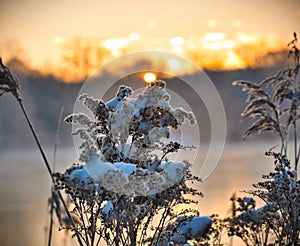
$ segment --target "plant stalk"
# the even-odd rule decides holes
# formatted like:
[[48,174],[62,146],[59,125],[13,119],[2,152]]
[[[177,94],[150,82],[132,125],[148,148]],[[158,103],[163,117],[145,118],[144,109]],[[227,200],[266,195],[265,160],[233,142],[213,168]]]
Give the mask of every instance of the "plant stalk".
[[[52,171],[46,156],[38,139],[37,135],[31,122],[28,115],[26,110],[21,99],[19,98],[17,98],[18,102],[25,117],[31,131],[33,135],[35,141],[41,154],[47,170],[50,176],[53,183],[54,183],[54,179],[52,173]],[[60,191],[57,191],[58,194],[60,199],[69,218],[73,227],[75,227],[75,224],[67,207],[62,195]],[[83,245],[80,238],[78,234],[76,232],[77,239],[80,246],[84,246]]]

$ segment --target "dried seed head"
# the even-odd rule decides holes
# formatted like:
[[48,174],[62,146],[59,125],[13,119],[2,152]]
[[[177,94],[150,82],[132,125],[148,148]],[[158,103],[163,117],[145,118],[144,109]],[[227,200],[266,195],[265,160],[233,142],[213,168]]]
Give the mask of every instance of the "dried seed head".
[[5,93],[12,93],[12,94],[18,101],[22,101],[21,95],[20,92],[19,83],[17,77],[12,74],[9,68],[2,63],[2,60],[0,56],[0,96]]

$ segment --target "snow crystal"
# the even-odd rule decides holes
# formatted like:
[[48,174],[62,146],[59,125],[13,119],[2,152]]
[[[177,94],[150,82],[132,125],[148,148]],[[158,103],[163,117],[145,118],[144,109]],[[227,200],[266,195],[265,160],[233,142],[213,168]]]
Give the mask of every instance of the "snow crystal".
[[106,103],[107,106],[113,109],[117,109],[116,108],[118,105],[120,101],[120,98],[116,97],[117,98],[114,98]]
[[169,108],[170,106],[169,102],[165,100],[158,100],[158,101],[157,105],[165,108]]
[[177,182],[183,177],[185,172],[187,168],[186,164],[185,164],[181,162],[165,162],[160,166],[164,171],[167,176],[168,181],[166,181],[165,185],[172,185],[176,182]]
[[115,169],[111,163],[101,162],[99,160],[99,156],[97,155],[93,155],[88,163],[87,162],[84,168],[89,175],[97,182],[101,180],[104,174],[106,174],[109,170],[113,170]]
[[70,177],[71,180],[75,180],[76,179],[80,181],[85,181],[86,179],[91,177],[85,169],[75,169],[75,170],[71,172]]
[[[188,240],[197,238],[203,235],[210,225],[211,224],[211,220],[209,217],[205,216],[200,216],[202,217],[196,217],[190,218],[186,221],[182,222],[178,227],[176,232],[171,236],[171,241],[175,242],[176,243],[186,243],[187,241]],[[179,218],[179,221],[183,219]]]
[[124,86],[120,86],[119,90],[116,97],[107,102],[106,105],[107,106],[112,109],[116,109],[120,102],[126,97],[132,93],[132,89],[130,87]]
[[66,123],[73,124],[78,124],[84,126],[88,126],[90,125],[92,121],[91,120],[86,114],[82,113],[75,113],[77,114],[72,114],[67,116],[67,118],[66,116],[64,120]]
[[136,165],[134,164],[122,162],[118,162],[113,164],[113,167],[119,170],[128,175],[131,175],[136,169]]
[[258,208],[252,211],[246,211],[245,214],[248,218],[249,215],[249,217],[253,222],[257,221],[260,217],[264,215],[264,212],[267,212],[272,204],[270,203],[268,204],[266,204],[261,207]]
[[112,217],[112,214],[114,207],[111,201],[107,201],[107,202],[103,208],[102,207],[102,212],[105,216],[107,219]]
[[249,197],[245,197],[243,200],[245,201],[243,202],[249,203],[253,203],[254,202],[253,198]]

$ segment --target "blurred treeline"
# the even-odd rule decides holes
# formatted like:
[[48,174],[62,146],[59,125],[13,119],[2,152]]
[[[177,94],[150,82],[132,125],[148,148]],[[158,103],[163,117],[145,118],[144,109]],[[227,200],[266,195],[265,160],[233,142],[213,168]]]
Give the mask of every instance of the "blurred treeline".
[[[64,109],[63,116],[70,114],[73,110],[75,100],[82,85],[82,82],[72,83],[65,83],[50,75],[44,75],[37,71],[30,69],[23,63],[17,59],[13,59],[7,64],[18,77],[20,82],[23,98],[34,124],[43,144],[53,146],[56,140],[56,134],[57,124],[62,106]],[[213,82],[221,96],[225,108],[227,119],[227,141],[241,141],[242,133],[247,123],[241,123],[240,119],[240,115],[245,105],[245,93],[238,88],[231,86],[232,82],[236,80],[250,80],[255,82],[259,82],[265,78],[272,75],[279,68],[275,67],[269,68],[251,68],[239,70],[223,71],[205,71]],[[32,139],[16,101],[11,95],[3,95],[0,99],[0,148],[4,149],[11,146],[22,147],[30,147],[33,143]],[[67,146],[72,144],[72,138],[70,134],[72,130],[68,124],[61,123],[59,140],[62,145]],[[205,141],[209,138],[209,132],[205,130],[206,126],[209,130],[208,118],[201,122],[201,139]],[[192,108],[198,108],[204,111],[203,105],[199,107],[199,101],[191,100]],[[113,78],[113,75],[106,73],[107,79]]]

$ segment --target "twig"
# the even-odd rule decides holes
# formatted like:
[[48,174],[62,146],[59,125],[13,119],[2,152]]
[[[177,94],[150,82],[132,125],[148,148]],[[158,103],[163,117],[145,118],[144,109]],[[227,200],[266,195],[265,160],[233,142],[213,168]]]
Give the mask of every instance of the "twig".
[[158,233],[155,244],[154,245],[157,245],[158,242],[162,232],[165,221],[167,217],[168,216],[173,203],[173,198],[172,200],[167,207],[166,207],[164,212],[163,213],[161,220],[159,221],[159,225],[158,225],[151,241],[151,242],[150,246],[153,246],[153,242],[154,242],[156,234]]
[[[48,239],[48,246],[51,246],[52,237],[53,227],[54,220],[53,220],[54,202],[55,191],[54,190],[52,185],[51,190],[51,196],[50,200],[51,204],[50,213],[50,221]],[[53,156],[53,171],[55,170],[56,160],[57,147],[59,143],[59,136],[60,128],[62,120],[62,117],[64,109],[62,106],[58,120],[56,135],[56,139],[54,147]],[[57,206],[59,205],[58,203]]]
[[[44,163],[52,181],[54,184],[54,179],[53,177],[51,168],[45,154],[39,141],[36,133],[28,115],[24,105],[23,102],[19,85],[19,82],[16,76],[13,75],[8,67],[3,64],[1,57],[0,58],[0,95],[6,92],[11,94],[16,98],[25,117],[35,141],[42,156]],[[75,224],[69,212],[62,196],[60,192],[58,190],[57,194],[58,192],[59,197],[62,202],[67,214],[70,219],[72,226],[75,227]],[[78,240],[79,244],[83,246],[83,245],[78,235],[76,233]]]
[[[20,106],[28,124],[32,133],[34,137],[34,139],[42,156],[43,159],[46,166],[46,168],[50,176],[53,183],[54,183],[54,179],[53,177],[51,168],[44,152],[38,139],[37,135],[29,118],[25,108],[21,100],[18,100]],[[69,211],[64,200],[62,195],[60,191],[57,191],[58,194],[60,199],[62,202],[65,210],[71,222],[71,224],[74,228],[75,226],[75,224]],[[80,238],[76,232],[76,234],[77,238],[80,245],[83,246],[83,245]]]

